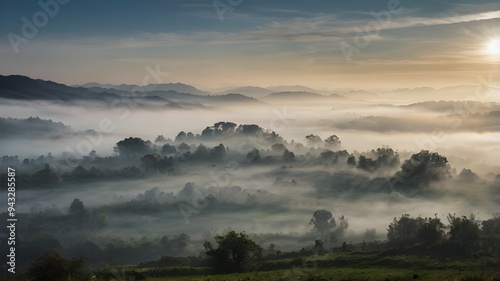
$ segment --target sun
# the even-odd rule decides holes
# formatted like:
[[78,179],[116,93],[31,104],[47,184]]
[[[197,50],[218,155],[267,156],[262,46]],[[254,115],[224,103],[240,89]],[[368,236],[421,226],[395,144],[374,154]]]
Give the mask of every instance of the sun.
[[489,55],[500,56],[500,38],[493,38],[487,43],[486,48],[486,53]]

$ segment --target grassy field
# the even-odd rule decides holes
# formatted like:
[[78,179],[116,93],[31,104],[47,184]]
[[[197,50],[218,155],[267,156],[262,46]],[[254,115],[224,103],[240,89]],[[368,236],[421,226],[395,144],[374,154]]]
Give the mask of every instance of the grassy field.
[[[198,281],[244,281],[259,280],[282,281],[290,280],[317,281],[366,281],[370,280],[377,281],[433,280],[440,281],[500,281],[500,269],[494,259],[484,257],[466,260],[459,260],[439,259],[415,256],[408,256],[402,255],[390,256],[373,253],[340,253],[338,254],[295,259],[285,259],[268,261],[261,267],[267,270],[250,273],[218,275],[200,274],[185,276],[174,277],[170,274],[168,269],[142,269],[143,276],[155,276],[160,271],[168,277],[147,278],[144,280],[159,281],[167,280]],[[176,272],[180,272],[177,267]]]
[[[269,260],[261,264],[260,271],[237,274],[227,274],[221,275],[211,274],[211,269],[204,267],[172,267],[140,268],[133,266],[117,268],[118,267],[97,270],[90,280],[95,281],[107,281],[114,280],[118,281],[133,280],[165,281],[169,280],[188,281],[255,281],[259,280],[280,281],[396,281],[419,280],[446,281],[500,281],[500,268],[498,260],[491,257],[483,256],[467,259],[455,259],[396,254],[384,252],[357,252],[352,253],[339,253],[307,257]],[[15,276],[0,277],[0,281],[15,280],[29,280],[20,275]],[[67,279],[72,281],[77,279]]]
[[475,271],[445,270],[422,270],[400,269],[369,268],[365,269],[353,268],[342,268],[336,269],[330,268],[328,269],[323,268],[319,269],[307,269],[285,270],[239,274],[203,276],[194,276],[171,278],[165,278],[145,279],[158,281],[162,280],[197,281],[251,281],[255,280],[286,281],[302,280],[303,281],[395,281],[420,280],[451,281],[455,280],[464,281],[500,280],[498,274],[495,278],[495,271],[485,272],[479,270]]

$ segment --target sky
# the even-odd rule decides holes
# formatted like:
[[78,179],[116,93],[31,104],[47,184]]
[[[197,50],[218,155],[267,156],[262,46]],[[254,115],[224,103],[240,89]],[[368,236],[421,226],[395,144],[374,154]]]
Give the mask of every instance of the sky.
[[230,0],[114,1],[52,0],[30,1],[5,0],[0,2],[0,75],[18,74],[72,85],[93,82],[120,84],[131,84],[181,82],[207,90],[250,85],[254,86],[303,85],[324,90],[339,88],[390,88],[427,86],[440,87],[463,84],[477,84],[481,77],[499,74],[500,45],[500,2],[496,0],[455,1],[377,0],[335,1],[327,0],[305,1]]

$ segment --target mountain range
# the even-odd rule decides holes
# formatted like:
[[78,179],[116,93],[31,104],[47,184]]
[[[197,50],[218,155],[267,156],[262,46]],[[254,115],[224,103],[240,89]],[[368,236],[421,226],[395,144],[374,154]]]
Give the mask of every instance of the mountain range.
[[311,88],[299,85],[291,86],[275,86],[266,88],[251,86],[240,87],[214,93],[202,90],[190,85],[179,83],[151,84],[142,87],[131,84],[115,85],[111,84],[89,83],[78,86],[69,86],[51,81],[41,80],[19,75],[0,76],[0,98],[14,100],[33,100],[56,101],[71,104],[83,101],[110,104],[120,103],[124,99],[132,98],[142,106],[153,106],[159,108],[194,108],[217,107],[233,104],[250,105],[264,105],[268,103],[280,103],[280,104],[309,101],[316,102],[337,102],[362,101],[382,103],[390,103],[394,102],[407,103],[441,100],[455,101],[466,100],[474,100],[479,86],[470,85],[446,87],[437,89],[429,87],[399,89],[377,93],[361,90],[339,89],[333,92],[317,91]]

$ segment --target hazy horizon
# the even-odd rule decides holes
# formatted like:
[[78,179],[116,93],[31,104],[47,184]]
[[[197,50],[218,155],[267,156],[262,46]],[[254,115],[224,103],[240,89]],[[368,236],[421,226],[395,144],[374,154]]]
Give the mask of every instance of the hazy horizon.
[[[282,267],[277,250],[288,255],[292,263],[306,261],[308,253],[321,247],[347,256],[353,250],[378,256],[393,251],[391,228],[400,216],[420,227],[402,231],[420,237],[397,246],[411,254],[433,250],[436,257],[454,258],[459,253],[491,260],[489,267],[498,266],[500,236],[486,236],[500,229],[500,6],[499,0],[415,1],[410,0],[310,1],[223,0],[113,1],[41,0],[37,1],[0,1],[0,157],[0,197],[15,206],[20,218],[15,232],[23,239],[17,256],[20,268],[26,268],[36,255],[55,248],[65,258],[87,257],[90,265],[111,268],[180,257],[183,266],[208,266],[209,247],[203,243],[231,230],[248,233]],[[453,224],[469,223],[474,243],[452,237]],[[15,204],[4,185],[14,177],[17,190]],[[0,217],[13,217],[4,204]],[[7,228],[2,227],[0,238],[7,237]]]
[[[452,3],[433,2],[419,3],[408,1],[363,1],[355,3],[316,1],[312,3],[293,3],[278,1],[236,1],[234,6],[215,7],[214,3],[194,0],[188,2],[175,0],[167,3],[148,2],[138,10],[131,2],[116,4],[97,1],[63,1],[45,18],[39,14],[44,8],[36,3],[4,2],[0,4],[1,26],[0,56],[2,60],[1,75],[20,74],[72,85],[91,82],[142,85],[148,73],[147,67],[169,73],[162,82],[180,82],[211,90],[223,88],[244,86],[299,85],[322,89],[348,88],[365,89],[372,88],[442,87],[454,85],[477,84],[480,79],[498,72],[500,6],[493,0],[483,0],[470,3],[463,1]],[[112,17],[106,11],[113,9]]]

